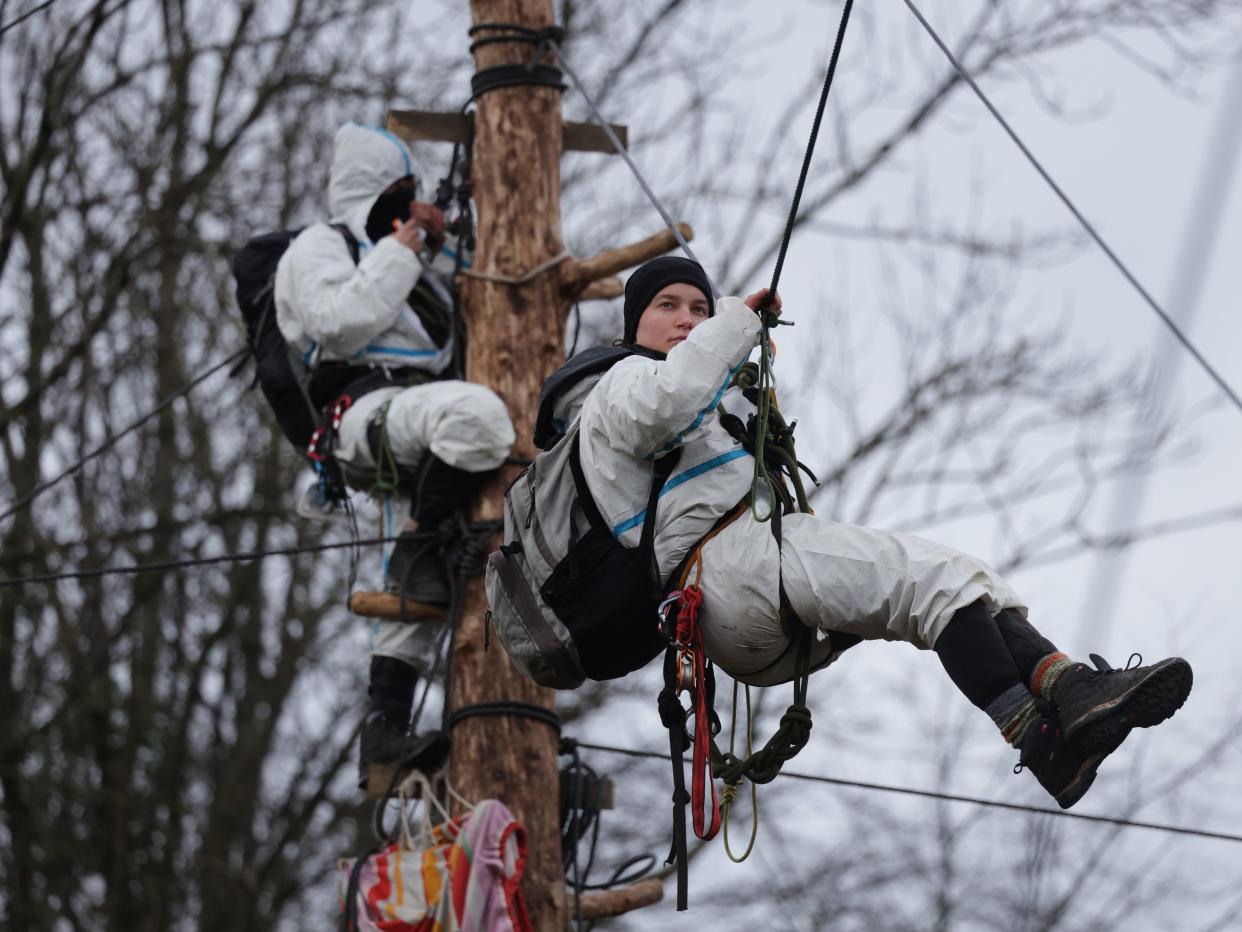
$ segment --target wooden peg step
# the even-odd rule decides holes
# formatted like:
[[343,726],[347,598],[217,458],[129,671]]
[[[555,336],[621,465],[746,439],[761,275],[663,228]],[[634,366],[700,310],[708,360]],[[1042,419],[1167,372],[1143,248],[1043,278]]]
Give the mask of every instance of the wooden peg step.
[[[626,269],[631,268],[676,248],[678,244],[676,239],[670,230],[665,229],[637,242],[619,248],[608,250],[588,259],[573,260],[562,263],[560,285],[561,295],[569,301],[582,299],[585,289],[592,283],[607,279]],[[693,239],[694,231],[688,224],[678,223],[678,230],[687,242]],[[615,288],[615,283],[605,286],[610,290]]]
[[[628,886],[611,890],[583,893],[581,897],[582,918],[593,920],[621,915],[661,901],[663,897],[663,884],[659,877],[649,877]],[[573,907],[572,891],[567,891],[567,915],[573,916]]]
[[[351,594],[348,604],[350,611],[360,616],[398,621],[402,620],[402,609],[400,597],[393,593],[371,592],[362,591]],[[435,622],[447,620],[445,607],[417,602],[406,599],[404,604],[405,612],[405,619],[411,622]]]

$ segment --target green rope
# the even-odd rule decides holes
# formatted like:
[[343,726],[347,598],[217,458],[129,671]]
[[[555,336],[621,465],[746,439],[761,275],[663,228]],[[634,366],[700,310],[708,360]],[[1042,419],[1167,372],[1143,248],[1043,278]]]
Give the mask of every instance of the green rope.
[[811,644],[815,634],[808,627],[799,637],[795,666],[794,689],[794,700],[782,716],[778,728],[762,749],[741,758],[731,752],[721,753],[713,740],[712,747],[713,773],[727,785],[736,784],[745,778],[757,784],[771,782],[778,775],[783,764],[796,755],[806,744],[809,739],[812,722],[811,713],[806,703],[810,669]]
[[[781,507],[777,500],[775,484],[766,467],[765,458],[768,444],[772,394],[774,382],[772,374],[772,351],[770,335],[770,328],[780,323],[776,315],[767,309],[760,311],[761,327],[759,338],[760,359],[758,367],[755,433],[754,470],[750,495],[752,518],[761,523],[770,520],[776,507]],[[768,507],[766,513],[760,515],[759,504],[763,488],[767,493]]]
[[369,490],[369,494],[376,497],[394,494],[399,490],[400,472],[399,465],[392,450],[388,426],[388,414],[391,400],[383,405],[380,410],[380,429],[379,446],[376,457],[376,475],[374,483]]
[[[757,792],[758,784],[751,781],[751,826],[749,838],[745,851],[739,856],[734,854],[730,846],[729,833],[730,813],[738,788],[738,784],[725,784],[722,791],[722,815],[723,843],[726,854],[735,863],[741,863],[749,857],[756,842],[759,824],[759,806]],[[746,718],[746,753],[748,757],[753,754],[753,716],[751,702],[750,686],[745,686]],[[739,683],[735,679],[733,687],[733,698],[730,728],[730,754],[733,753],[736,736],[736,727]]]

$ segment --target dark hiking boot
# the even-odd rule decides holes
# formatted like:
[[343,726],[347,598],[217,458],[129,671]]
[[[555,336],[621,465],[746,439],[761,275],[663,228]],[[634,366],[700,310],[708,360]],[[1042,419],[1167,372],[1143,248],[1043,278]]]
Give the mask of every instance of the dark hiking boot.
[[[1118,747],[1133,728],[1154,726],[1171,717],[1184,703],[1192,686],[1192,671],[1187,661],[1181,658],[1169,658],[1149,666],[1136,665],[1116,670],[1098,655],[1090,654],[1095,670],[1080,662],[1063,673],[1053,690],[1053,698],[1066,739],[1079,754],[1086,756],[1109,754]],[[1130,659],[1141,665],[1141,655],[1133,654]]]
[[1055,800],[1062,810],[1070,808],[1084,795],[1093,783],[1100,763],[1106,755],[1101,753],[1086,757],[1076,752],[1067,741],[1060,725],[1054,718],[1041,717],[1029,726],[1021,748],[1019,764],[1015,768],[1015,774],[1026,768],[1033,773],[1041,785]]
[[426,534],[407,530],[400,534],[389,559],[386,571],[385,592],[402,595],[408,600],[431,605],[446,605],[450,602],[451,591],[438,541]]
[[447,759],[449,747],[447,735],[441,731],[434,731],[423,734],[410,734],[407,725],[382,712],[370,712],[364,724],[361,740],[358,787],[380,795],[392,790],[396,773],[412,770],[434,771],[440,768]]

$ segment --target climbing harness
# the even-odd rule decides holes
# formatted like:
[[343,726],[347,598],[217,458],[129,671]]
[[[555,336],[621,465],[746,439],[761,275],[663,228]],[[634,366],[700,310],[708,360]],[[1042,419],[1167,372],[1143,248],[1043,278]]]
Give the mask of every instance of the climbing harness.
[[337,437],[344,413],[352,406],[353,397],[344,393],[334,401],[322,423],[313,431],[305,453],[314,466],[323,498],[328,503],[335,504],[348,499],[348,487],[335,454]]
[[[705,841],[714,838],[722,826],[722,803],[712,778],[720,778],[724,784],[724,818],[735,796],[738,783],[745,778],[755,784],[771,782],[780,773],[781,767],[804,747],[810,735],[811,714],[806,702],[813,631],[796,619],[781,586],[781,615],[784,626],[797,632],[793,702],[785,712],[775,733],[757,753],[750,748],[749,719],[747,757],[740,758],[731,751],[721,753],[714,740],[722,727],[714,708],[715,686],[714,666],[704,653],[698,615],[701,607],[702,547],[747,512],[745,499],[724,516],[694,548],[677,577],[679,586],[660,606],[661,628],[669,643],[664,662],[664,686],[658,698],[659,717],[669,733],[674,789],[674,841],[667,863],[676,865],[678,881],[677,908],[682,911],[687,905],[688,870],[684,806],[692,805],[694,834]],[[685,793],[682,754],[693,746],[691,793]],[[683,692],[690,695],[690,709],[686,709],[679,698]],[[743,860],[754,846],[754,831],[744,856],[735,860]],[[686,720],[693,718],[693,737],[686,730]],[[779,527],[779,510],[773,525]]]

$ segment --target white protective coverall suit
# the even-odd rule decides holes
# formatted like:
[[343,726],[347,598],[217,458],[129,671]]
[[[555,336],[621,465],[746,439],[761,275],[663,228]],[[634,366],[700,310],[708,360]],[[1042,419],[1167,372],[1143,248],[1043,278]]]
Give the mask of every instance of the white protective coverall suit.
[[[275,282],[276,321],[287,342],[310,365],[341,360],[362,367],[416,368],[438,376],[452,362],[452,339],[438,347],[406,299],[425,272],[425,265],[415,252],[388,235],[373,244],[366,235],[367,218],[379,195],[397,179],[418,173],[403,141],[382,129],[347,123],[336,134],[329,188],[331,223],[345,224],[361,247],[356,266],[343,235],[327,223],[311,224],[294,240],[279,262]],[[458,380],[443,380],[406,388],[384,387],[364,394],[345,413],[338,431],[336,455],[342,464],[367,472],[376,467],[366,430],[386,402],[389,439],[394,456],[401,465],[416,469],[428,451],[455,469],[480,473],[500,466],[516,438],[504,403],[486,387]],[[372,654],[398,658],[421,669],[430,653],[431,626],[380,622],[372,627]],[[425,280],[440,290],[442,284],[429,274]]]
[[[768,685],[793,679],[797,641],[782,629],[778,611],[781,576],[790,605],[805,624],[827,632],[847,632],[865,639],[900,640],[929,650],[956,611],[982,598],[992,613],[1012,606],[1025,614],[1025,605],[993,570],[977,558],[917,537],[843,524],[812,515],[794,514],[783,517],[781,557],[769,523],[756,522],[748,511],[702,547],[702,627],[707,655],[730,675],[745,683]],[[568,393],[557,416],[567,422],[580,412],[580,456],[591,494],[618,540],[637,547],[650,488],[652,460],[679,445],[683,455],[659,498],[654,548],[665,580],[716,521],[750,492],[754,460],[720,424],[717,404],[744,420],[755,408],[729,382],[757,344],[760,320],[738,297],[719,299],[715,316],[698,325],[660,361],[638,356],[621,360],[586,392]],[[811,659],[814,667],[832,660],[827,640],[820,638]]]

